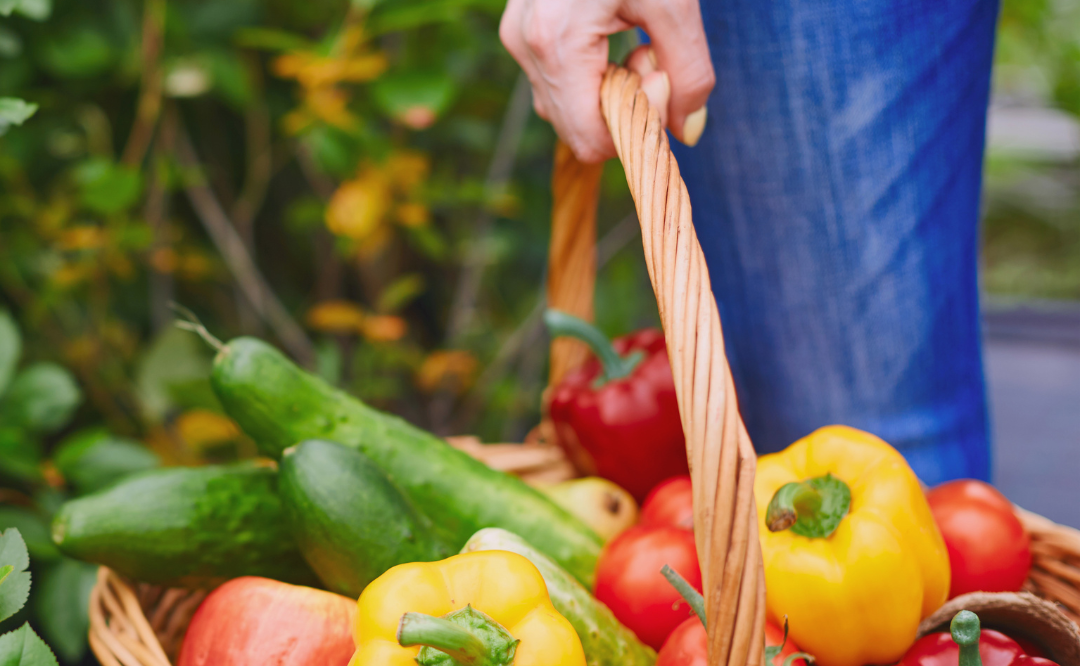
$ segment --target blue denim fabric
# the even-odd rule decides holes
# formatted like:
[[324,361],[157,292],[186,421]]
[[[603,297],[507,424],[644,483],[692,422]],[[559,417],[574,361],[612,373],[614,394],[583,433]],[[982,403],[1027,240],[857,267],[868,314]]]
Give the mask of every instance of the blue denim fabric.
[[705,133],[694,150],[672,142],[687,185],[719,308],[745,423],[760,453],[778,450],[820,426],[839,422],[873,432],[901,450],[924,483],[933,484],[956,477],[990,478],[987,415],[981,358],[977,284],[978,206],[997,0],[831,0],[701,0],[717,77]]

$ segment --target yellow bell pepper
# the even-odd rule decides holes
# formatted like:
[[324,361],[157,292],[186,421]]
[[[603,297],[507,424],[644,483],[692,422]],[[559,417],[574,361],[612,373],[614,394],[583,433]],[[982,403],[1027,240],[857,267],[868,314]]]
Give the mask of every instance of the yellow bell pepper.
[[454,556],[438,562],[405,564],[394,567],[370,584],[359,597],[354,637],[357,648],[349,666],[452,666],[458,664],[493,666],[586,666],[582,645],[573,627],[551,604],[545,582],[536,567],[524,557],[507,551],[479,551]]
[[949,556],[916,476],[898,451],[871,434],[840,425],[818,429],[781,452],[762,456],[758,463],[755,490],[766,579],[768,615],[777,623],[789,619],[791,637],[802,649],[815,656],[819,666],[857,666],[897,662],[914,641],[919,622],[943,604],[950,588]]

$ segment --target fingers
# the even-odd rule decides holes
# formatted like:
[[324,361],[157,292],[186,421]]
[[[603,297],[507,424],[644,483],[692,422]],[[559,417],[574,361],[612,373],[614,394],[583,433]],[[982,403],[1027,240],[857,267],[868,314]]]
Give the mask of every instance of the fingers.
[[559,136],[572,149],[579,160],[588,163],[601,161],[615,155],[615,149],[600,110],[599,89],[607,65],[608,49],[606,35],[623,29],[627,26],[615,16],[615,0],[591,0],[583,4],[578,0],[509,0],[500,25],[500,37],[510,53],[524,69],[532,84],[534,108],[540,116],[551,122]]
[[652,43],[654,68],[669,73],[670,101],[668,105],[668,126],[677,139],[688,145],[695,145],[703,132],[707,116],[706,101],[715,84],[715,76],[703,27],[698,0],[626,0],[620,14],[628,22],[642,27],[650,36]]
[[668,74],[656,68],[656,58],[651,46],[646,44],[638,47],[627,57],[626,64],[627,68],[639,74],[642,78],[641,86],[652,106],[658,110],[662,124],[667,125],[668,121],[668,111],[671,92],[670,79]]

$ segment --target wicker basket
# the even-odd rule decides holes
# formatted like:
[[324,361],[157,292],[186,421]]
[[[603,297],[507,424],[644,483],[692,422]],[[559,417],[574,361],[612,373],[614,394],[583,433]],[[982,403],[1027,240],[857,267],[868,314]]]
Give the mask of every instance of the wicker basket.
[[[710,666],[760,666],[764,663],[765,586],[752,490],[756,457],[738,412],[733,384],[724,351],[720,322],[702,252],[693,227],[688,196],[656,111],[650,108],[636,75],[613,65],[604,76],[600,102],[627,177],[640,220],[646,262],[657,299],[678,395],[694,489],[695,531],[706,599]],[[103,567],[90,599],[90,644],[104,666],[169,666],[174,662],[185,628],[205,592],[157,588],[126,581]],[[579,164],[568,149],[559,145],[553,179],[553,222],[549,264],[548,303],[560,309],[591,320],[595,274],[595,213],[601,166]],[[1017,511],[1032,536],[1034,563],[1027,589],[1058,604],[1074,621],[1080,613],[1080,533],[1024,511]],[[556,482],[577,475],[582,458],[553,444],[551,424],[541,423],[524,444],[483,445],[473,438],[456,438],[450,443],[496,468],[518,475],[532,483]],[[551,385],[587,357],[587,349],[575,341],[559,340],[552,344]]]

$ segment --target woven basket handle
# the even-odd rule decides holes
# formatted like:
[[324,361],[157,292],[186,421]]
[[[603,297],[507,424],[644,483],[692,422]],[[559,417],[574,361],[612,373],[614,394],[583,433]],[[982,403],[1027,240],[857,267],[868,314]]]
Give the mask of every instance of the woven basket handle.
[[[659,308],[677,392],[693,486],[696,542],[703,575],[708,624],[710,666],[737,666],[764,664],[765,587],[753,490],[756,456],[738,411],[731,373],[726,359],[720,321],[704,258],[693,224],[688,194],[658,115],[641,90],[639,76],[623,68],[610,65],[601,86],[601,107],[623,166],[641,226],[645,258]],[[595,216],[600,165],[581,165],[563,144],[558,145],[553,182],[553,223],[547,299],[550,305],[591,320],[595,273]],[[587,355],[587,351],[573,342],[558,340],[552,347],[552,385]]]

